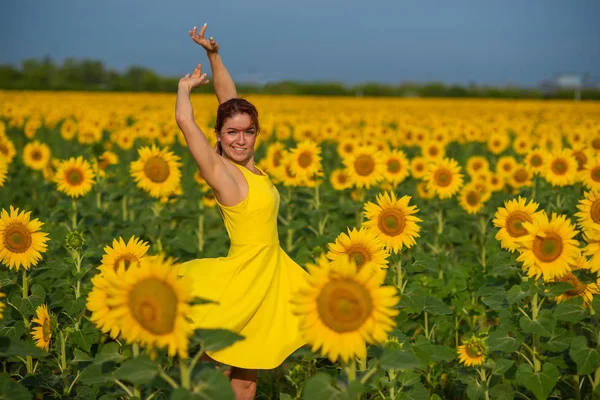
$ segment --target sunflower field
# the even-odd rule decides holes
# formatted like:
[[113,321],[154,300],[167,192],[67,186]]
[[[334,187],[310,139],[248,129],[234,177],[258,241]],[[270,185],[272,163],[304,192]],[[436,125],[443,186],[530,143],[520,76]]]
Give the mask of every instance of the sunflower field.
[[[401,99],[255,96],[248,98],[258,108],[261,128],[254,159],[280,191],[279,233],[281,246],[310,276],[291,302],[308,345],[296,351],[277,369],[259,372],[257,399],[600,399],[600,103],[589,102]],[[227,347],[244,337],[224,329],[192,329],[188,314],[212,300],[193,296],[189,282],[179,278],[180,263],[197,258],[226,256],[230,244],[213,194],[199,172],[175,121],[175,94],[0,92],[0,399],[234,399],[224,366],[201,361],[202,353]],[[214,96],[193,95],[195,120],[213,145],[217,103]]]

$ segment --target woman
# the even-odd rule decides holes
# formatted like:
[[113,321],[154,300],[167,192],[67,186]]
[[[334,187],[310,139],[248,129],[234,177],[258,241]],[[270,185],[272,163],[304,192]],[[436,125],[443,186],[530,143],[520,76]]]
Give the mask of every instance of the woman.
[[190,96],[192,89],[209,82],[199,63],[192,75],[188,74],[179,81],[176,109],[176,120],[186,139],[188,147],[204,178],[213,190],[231,242],[228,257],[197,259],[182,264],[183,276],[193,280],[194,295],[219,302],[196,308],[198,312],[191,316],[196,328],[225,328],[243,335],[244,339],[223,350],[207,353],[213,360],[232,366],[230,381],[237,399],[253,399],[256,391],[257,369],[275,369],[290,354],[305,343],[298,329],[299,319],[292,313],[289,301],[299,284],[305,279],[306,272],[287,255],[279,245],[277,226],[277,217],[279,205],[279,193],[267,175],[253,163],[255,139],[260,130],[256,108],[246,100],[237,98],[235,86],[218,53],[218,46],[213,38],[204,38],[206,23],[196,36],[196,27],[189,33],[192,38],[206,49],[213,73],[215,92],[220,103],[216,123],[217,146],[214,151],[194,120]]

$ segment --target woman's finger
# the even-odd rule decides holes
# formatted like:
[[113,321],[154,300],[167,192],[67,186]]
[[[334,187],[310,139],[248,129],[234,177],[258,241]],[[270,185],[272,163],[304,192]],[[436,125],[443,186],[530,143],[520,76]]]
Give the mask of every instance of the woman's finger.
[[199,36],[200,38],[204,38],[204,34],[206,30],[207,26],[207,23],[205,23],[200,29]]

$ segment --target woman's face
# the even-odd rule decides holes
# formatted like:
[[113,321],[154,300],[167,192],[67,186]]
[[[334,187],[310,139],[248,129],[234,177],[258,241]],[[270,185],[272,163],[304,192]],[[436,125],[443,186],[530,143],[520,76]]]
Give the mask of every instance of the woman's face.
[[245,113],[238,113],[229,118],[224,121],[221,131],[217,138],[220,139],[223,154],[222,155],[238,163],[245,163],[254,156],[254,146],[257,133],[257,130],[250,116]]

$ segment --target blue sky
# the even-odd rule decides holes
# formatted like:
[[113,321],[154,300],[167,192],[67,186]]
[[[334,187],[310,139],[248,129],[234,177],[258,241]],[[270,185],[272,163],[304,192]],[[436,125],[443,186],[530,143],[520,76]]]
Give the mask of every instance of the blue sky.
[[2,0],[0,7],[0,63],[19,65],[24,58],[41,58],[47,54],[60,63],[65,57],[100,59],[109,68],[121,71],[132,65],[142,65],[164,75],[181,76],[192,71],[196,63],[209,64],[204,51],[189,38],[187,31],[208,21],[208,36],[214,36],[221,46],[220,53],[233,78],[240,81],[255,80],[261,82],[288,79],[307,81],[336,81],[352,84],[363,82],[441,81],[447,83],[509,84],[534,85],[558,72],[589,73],[598,81],[600,77],[600,0],[489,0],[417,1],[389,0],[250,0],[199,1],[115,0],[90,1],[86,0]]

